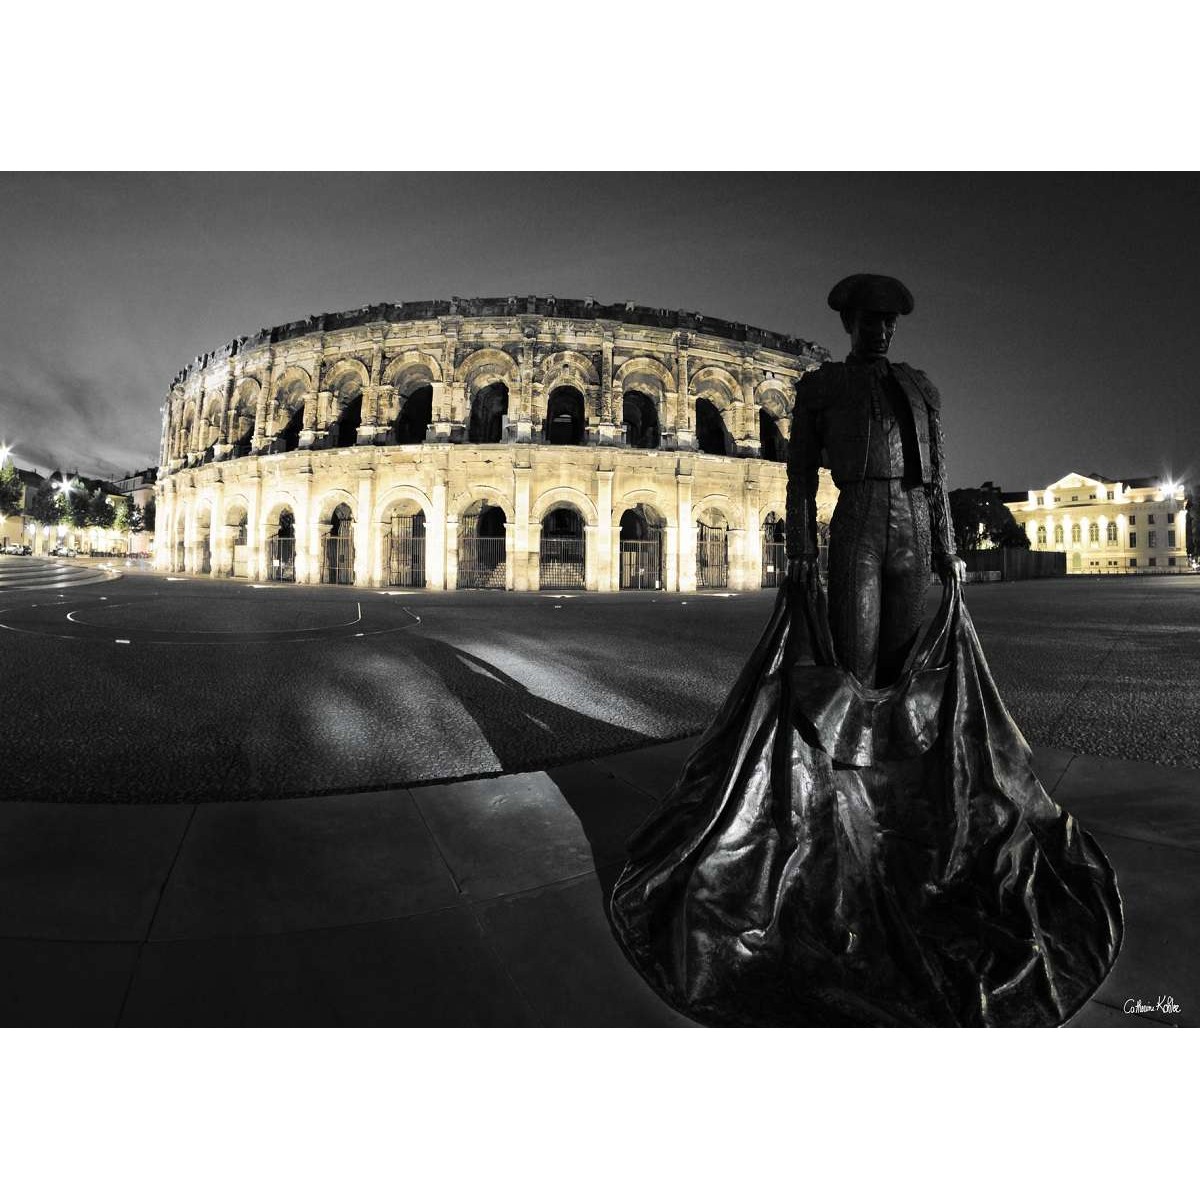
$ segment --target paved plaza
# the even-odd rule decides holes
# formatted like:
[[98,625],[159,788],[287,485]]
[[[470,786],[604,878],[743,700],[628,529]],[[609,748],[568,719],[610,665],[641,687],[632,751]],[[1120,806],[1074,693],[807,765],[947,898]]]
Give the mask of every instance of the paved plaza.
[[[609,929],[605,906],[629,835],[667,789],[758,635],[774,595],[387,594],[349,589],[271,588],[136,573],[47,578],[34,588],[0,577],[0,658],[15,705],[0,757],[0,1020],[7,1024],[257,1025],[684,1025],[626,963]],[[967,600],[1003,695],[1034,747],[1045,787],[1096,836],[1116,867],[1126,907],[1127,939],[1115,971],[1072,1024],[1145,1028],[1196,1024],[1200,754],[1197,750],[1200,580],[1183,578],[973,586]],[[1152,1007],[1171,995],[1181,1011]]]

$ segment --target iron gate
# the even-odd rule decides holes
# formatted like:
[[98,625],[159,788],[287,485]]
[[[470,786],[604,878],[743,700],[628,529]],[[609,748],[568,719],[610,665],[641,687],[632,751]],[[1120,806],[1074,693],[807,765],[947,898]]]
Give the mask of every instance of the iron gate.
[[425,587],[425,538],[407,533],[389,531],[385,536],[384,547],[385,569],[386,586]]
[[764,541],[762,551],[762,563],[761,586],[765,588],[782,586],[786,578],[787,570],[786,543],[773,541]]
[[554,588],[585,588],[586,543],[583,537],[543,537],[540,541],[540,570],[539,581],[541,589]]
[[354,559],[353,538],[348,535],[338,535],[328,534],[322,538],[322,568],[321,579],[322,583],[349,584],[354,583]]
[[493,588],[504,589],[506,585],[506,550],[504,537],[486,537],[462,536],[459,541],[457,587],[462,588]]
[[268,579],[274,581],[295,582],[295,538],[273,537],[268,540],[267,573]]
[[619,543],[620,559],[620,589],[660,589],[662,585],[661,568],[662,558],[660,537],[649,540],[624,540]]
[[728,538],[727,531],[723,529],[712,529],[702,526],[697,531],[696,573],[698,588],[723,588],[727,586],[728,572]]
[[186,570],[185,547],[185,542],[179,539],[175,544],[175,551],[172,569],[175,572],[182,573]]

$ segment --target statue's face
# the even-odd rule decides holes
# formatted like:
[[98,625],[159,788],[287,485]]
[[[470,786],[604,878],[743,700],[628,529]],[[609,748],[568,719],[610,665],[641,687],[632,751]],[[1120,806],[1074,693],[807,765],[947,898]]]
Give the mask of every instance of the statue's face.
[[856,310],[849,317],[846,326],[852,340],[852,352],[858,357],[870,359],[885,357],[888,353],[896,327],[898,317],[896,313]]

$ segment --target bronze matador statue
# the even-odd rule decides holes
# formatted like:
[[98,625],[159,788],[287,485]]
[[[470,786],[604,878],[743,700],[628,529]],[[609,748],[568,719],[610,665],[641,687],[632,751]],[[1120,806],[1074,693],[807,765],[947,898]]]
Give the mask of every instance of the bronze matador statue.
[[913,311],[913,296],[900,281],[880,275],[852,275],[835,286],[828,299],[853,342],[845,363],[827,363],[802,377],[797,390],[788,463],[787,543],[791,574],[798,579],[818,559],[815,501],[823,454],[840,494],[830,532],[828,575],[829,621],[839,661],[867,687],[895,680],[914,642],[922,617],[931,570],[961,573],[946,494],[939,395],[924,373],[906,364],[893,364],[886,358],[899,316]]
[[[728,1025],[1057,1025],[1067,1021],[1104,980],[1120,948],[1124,921],[1115,876],[1098,844],[1041,788],[1028,746],[1001,701],[965,605],[946,499],[938,393],[920,371],[886,359],[898,316],[913,311],[913,297],[897,279],[858,274],[840,282],[829,296],[853,341],[849,358],[805,375],[798,386],[788,463],[788,577],[763,634],[727,699],[659,808],[635,834],[610,904],[614,929],[629,960],[668,1003],[700,1023]],[[828,591],[818,574],[814,500],[822,456],[841,490],[830,533]],[[916,644],[932,569],[944,584],[941,605],[920,645]]]

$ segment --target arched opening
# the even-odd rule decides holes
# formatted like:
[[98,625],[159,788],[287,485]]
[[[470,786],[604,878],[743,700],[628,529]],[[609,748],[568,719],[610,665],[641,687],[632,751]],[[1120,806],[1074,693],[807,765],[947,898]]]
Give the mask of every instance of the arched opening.
[[660,431],[656,407],[652,399],[645,394],[637,391],[629,391],[623,396],[622,419],[626,429],[626,445],[633,448],[656,449],[660,446]]
[[249,578],[248,514],[244,505],[236,504],[230,506],[226,511],[226,529],[231,551],[230,573],[233,578]]
[[357,436],[362,417],[362,395],[360,390],[355,397],[347,402],[337,418],[329,427],[329,446],[333,448],[353,446],[357,443]]
[[267,575],[270,580],[280,582],[295,582],[295,554],[296,542],[294,514],[290,509],[285,507],[279,513],[274,533],[269,537],[267,545]]
[[171,570],[183,573],[186,568],[185,515],[180,513],[176,525],[174,544],[174,550]]
[[709,399],[699,398],[696,402],[696,430],[697,446],[701,453],[716,455],[724,455],[728,453],[725,425],[715,405]]
[[391,509],[384,520],[384,581],[387,586],[425,587],[426,525],[424,512],[414,500],[402,500]]
[[546,442],[557,445],[578,445],[584,442],[585,419],[583,395],[575,387],[563,386],[554,389],[549,396],[544,436]]
[[431,385],[416,386],[407,396],[401,398],[399,413],[393,425],[394,439],[397,444],[414,444],[423,443],[426,439],[428,426],[432,421],[432,405],[433,389]]
[[574,507],[560,504],[546,513],[541,522],[539,587],[544,588],[584,588],[586,576],[586,542],[583,517]]
[[777,516],[773,511],[765,516],[762,526],[762,562],[761,587],[781,587],[786,577],[787,566],[786,553],[786,530],[785,521]]
[[232,429],[233,439],[231,443],[230,457],[235,459],[251,453],[254,429],[254,416],[245,414],[238,414],[232,422]]
[[464,512],[459,523],[458,567],[457,584],[458,588],[491,588],[504,589],[506,585],[506,552],[505,515],[503,509],[478,500]]
[[508,411],[508,387],[502,382],[495,382],[484,387],[475,393],[472,402],[468,427],[468,442],[485,444],[500,443],[503,439],[504,420]]
[[619,585],[621,589],[661,589],[663,585],[662,572],[664,518],[645,504],[640,504],[627,510],[621,515],[619,538],[620,568]]
[[787,461],[787,442],[780,431],[778,424],[774,417],[764,409],[759,408],[759,436],[761,457],[768,461],[782,463]]
[[304,411],[302,405],[291,414],[287,423],[284,427],[276,436],[274,447],[275,452],[288,452],[298,449],[300,434],[303,428]]
[[698,588],[723,588],[728,586],[728,522],[721,513],[710,509],[702,513],[697,523],[696,578]]
[[348,585],[354,582],[353,514],[347,503],[339,503],[334,509],[330,517],[329,530],[322,538],[321,582]]

